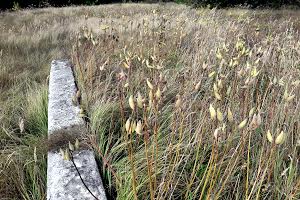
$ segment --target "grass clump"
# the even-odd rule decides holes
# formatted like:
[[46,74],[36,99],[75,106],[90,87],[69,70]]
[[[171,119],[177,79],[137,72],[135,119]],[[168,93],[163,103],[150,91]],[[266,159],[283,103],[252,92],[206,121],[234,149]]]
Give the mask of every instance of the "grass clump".
[[[196,10],[181,6],[160,7],[135,5],[135,7],[113,7],[122,11],[122,15],[114,15],[109,18],[100,19],[100,26],[96,27],[90,25],[88,19],[78,33],[76,42],[73,47],[73,59],[76,69],[76,73],[83,96],[83,100],[90,115],[90,124],[93,135],[91,143],[100,161],[100,166],[109,194],[118,199],[298,199],[300,194],[299,181],[299,104],[299,78],[298,35],[297,13],[289,12],[288,17],[284,15],[288,11],[250,10],[212,10],[200,9]],[[104,14],[110,13],[112,7],[108,7]],[[141,12],[134,12],[137,7]]]

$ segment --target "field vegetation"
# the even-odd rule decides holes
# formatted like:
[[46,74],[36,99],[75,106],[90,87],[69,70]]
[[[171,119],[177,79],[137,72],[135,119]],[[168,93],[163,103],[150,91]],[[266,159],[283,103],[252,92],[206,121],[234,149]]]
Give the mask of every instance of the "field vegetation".
[[1,92],[0,117],[1,121],[0,138],[0,199],[45,199],[47,140],[47,79],[50,61],[59,58],[69,58],[74,64],[77,79],[82,96],[82,108],[86,113],[90,133],[85,141],[94,149],[109,199],[300,199],[300,193],[300,131],[300,91],[300,14],[297,10],[194,9],[181,5],[116,4],[103,6],[36,9],[0,14],[1,31],[0,38],[0,86]]

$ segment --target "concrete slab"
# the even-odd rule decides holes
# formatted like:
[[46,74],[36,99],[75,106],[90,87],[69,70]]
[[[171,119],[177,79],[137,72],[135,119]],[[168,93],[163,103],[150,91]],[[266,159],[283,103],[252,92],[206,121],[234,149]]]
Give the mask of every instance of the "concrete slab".
[[[94,156],[93,151],[86,149],[73,152],[74,162],[77,167],[82,178],[88,189],[84,185],[72,161],[64,160],[62,156],[55,148],[48,151],[47,178],[47,199],[50,200],[94,200],[93,199],[106,200],[105,191],[102,182]],[[77,91],[71,65],[67,60],[55,60],[51,63],[51,67],[49,83],[49,94],[48,117],[48,136],[55,140],[57,138],[64,137],[64,133],[68,134],[68,138],[73,133],[77,137],[84,128],[84,123],[83,119],[79,117],[80,108],[72,103],[72,98]]]

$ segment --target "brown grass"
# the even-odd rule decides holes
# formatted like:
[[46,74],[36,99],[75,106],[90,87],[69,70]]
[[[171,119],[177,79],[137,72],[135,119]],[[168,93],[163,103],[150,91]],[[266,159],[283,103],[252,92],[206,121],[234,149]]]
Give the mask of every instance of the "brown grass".
[[[223,10],[191,9],[182,5],[169,4],[161,5],[128,4],[88,7],[52,8],[0,13],[0,113],[0,199],[45,199],[46,149],[44,144],[47,130],[47,77],[49,73],[49,64],[52,59],[69,58],[74,62],[83,98],[83,106],[88,112],[92,137],[91,143],[99,157],[99,164],[108,195],[118,199],[300,199],[299,158],[299,108],[300,47],[299,38],[300,20],[298,10],[253,10],[235,9]],[[142,121],[142,132],[126,131],[125,124],[129,116],[132,122]],[[209,105],[219,112],[219,120],[211,120]],[[282,130],[286,140],[281,144],[275,144],[275,139]],[[18,123],[20,117],[25,118],[25,133],[21,134]],[[144,99],[142,109],[137,106],[138,91]],[[134,111],[129,107],[128,98],[134,96]],[[230,122],[227,115],[228,107],[233,113],[234,121]],[[261,115],[261,124],[255,124],[254,115]],[[267,138],[267,129],[271,132],[274,142],[270,143]],[[238,129],[239,123],[246,119],[245,127]],[[34,150],[36,146],[38,161],[34,162]],[[153,84],[153,89],[149,88],[146,78]],[[158,87],[161,92],[161,98],[157,93]]]

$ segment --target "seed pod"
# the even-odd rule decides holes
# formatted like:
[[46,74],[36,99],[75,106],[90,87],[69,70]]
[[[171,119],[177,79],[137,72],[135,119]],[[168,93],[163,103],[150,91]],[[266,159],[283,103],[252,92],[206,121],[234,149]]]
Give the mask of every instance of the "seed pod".
[[153,89],[154,88],[152,84],[147,77],[146,81],[148,86],[152,91]]
[[273,138],[271,133],[269,129],[267,132],[267,138],[270,143],[274,142],[273,141]]
[[247,119],[245,119],[238,125],[238,129],[242,129],[246,126],[247,122]]
[[222,122],[223,120],[223,115],[219,108],[217,108],[217,117],[218,121]]
[[212,105],[210,103],[209,110],[211,119],[214,120],[216,119],[216,111]]
[[135,106],[134,101],[134,99],[132,95],[129,97],[129,105],[132,110],[134,110]]
[[283,131],[282,130],[278,136],[277,136],[275,140],[275,144],[281,145],[280,144],[284,143],[285,139],[285,132]]
[[229,107],[228,108],[227,113],[228,121],[232,123],[234,119],[233,116],[233,115]]
[[142,135],[142,124],[140,120],[137,122],[137,124],[135,130],[137,134]]

